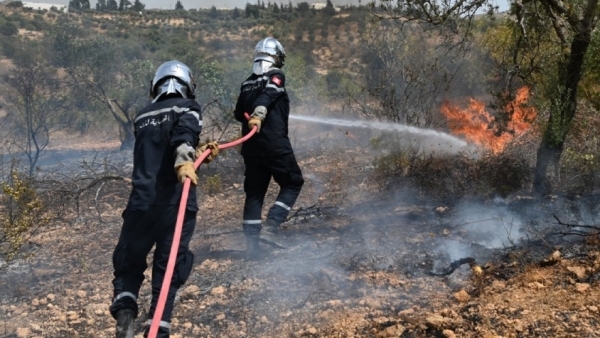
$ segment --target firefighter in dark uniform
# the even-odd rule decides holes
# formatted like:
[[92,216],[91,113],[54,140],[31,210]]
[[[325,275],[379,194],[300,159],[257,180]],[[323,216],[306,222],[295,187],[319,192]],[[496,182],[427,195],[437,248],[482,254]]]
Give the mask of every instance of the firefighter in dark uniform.
[[[109,311],[117,321],[117,338],[134,338],[134,320],[138,314],[137,298],[147,266],[146,257],[155,245],[152,270],[152,297],[146,336],[156,308],[172,244],[180,199],[185,179],[189,178],[191,182],[175,267],[157,337],[169,337],[170,324],[176,292],[186,281],[192,269],[193,254],[187,249],[196,225],[197,206],[196,193],[197,176],[193,166],[202,126],[201,107],[194,99],[195,86],[190,69],[179,61],[171,60],[158,67],[150,89],[152,103],[139,111],[134,121],[135,139],[133,159],[132,188],[127,206],[123,214],[123,224],[118,242],[113,254],[114,278],[114,299]],[[211,144],[211,161],[218,153],[218,146]]]
[[[285,87],[285,75],[281,69],[284,64],[285,52],[281,44],[275,38],[267,37],[256,45],[254,58],[253,73],[242,83],[234,114],[236,119],[242,123],[242,132],[245,136],[253,127],[257,126],[257,133],[242,145],[241,153],[245,164],[244,190],[246,195],[243,214],[243,228],[247,243],[246,253],[247,259],[255,259],[260,257],[259,239],[277,247],[285,247],[278,235],[279,226],[285,221],[299,194],[304,182],[302,173],[296,161],[288,134],[289,100]],[[264,224],[261,217],[264,200],[271,178],[281,187],[275,201],[270,208]],[[249,122],[244,116],[245,112],[251,113]]]

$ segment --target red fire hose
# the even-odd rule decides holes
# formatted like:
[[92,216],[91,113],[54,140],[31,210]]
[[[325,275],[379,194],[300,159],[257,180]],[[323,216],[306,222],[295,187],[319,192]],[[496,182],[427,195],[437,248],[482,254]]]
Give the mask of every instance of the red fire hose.
[[[150,328],[148,338],[155,338],[160,324],[174,269],[181,235],[184,216],[191,182],[187,177],[184,184],[177,217],[173,241],[171,247],[169,258],[157,304]],[[235,140],[231,142],[219,145],[219,150],[229,148],[240,144],[246,141],[256,133],[257,127],[255,126],[248,134],[241,138]],[[198,169],[204,160],[212,151],[207,148],[194,163],[194,167]],[[245,113],[246,118],[249,119],[249,115]]]

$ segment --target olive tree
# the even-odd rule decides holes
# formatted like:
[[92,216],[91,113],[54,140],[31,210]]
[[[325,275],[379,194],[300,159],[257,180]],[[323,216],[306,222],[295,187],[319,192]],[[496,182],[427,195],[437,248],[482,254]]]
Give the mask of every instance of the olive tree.
[[127,149],[132,147],[134,143],[133,124],[137,109],[148,103],[148,87],[154,65],[150,62],[127,58],[124,54],[122,48],[110,37],[92,33],[85,34],[76,23],[66,21],[57,24],[51,35],[51,43],[55,56],[55,63],[64,68],[67,75],[68,87],[75,91],[79,91],[79,96],[83,96],[95,101],[116,121],[119,127],[121,142],[121,149]]

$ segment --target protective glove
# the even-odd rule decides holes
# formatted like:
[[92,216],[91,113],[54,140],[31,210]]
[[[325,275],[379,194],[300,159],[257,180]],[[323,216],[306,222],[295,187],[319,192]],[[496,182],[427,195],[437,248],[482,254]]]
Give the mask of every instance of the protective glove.
[[207,149],[211,149],[211,153],[204,159],[202,163],[209,163],[213,161],[217,156],[219,153],[219,147],[217,142],[215,141],[211,141],[207,140],[207,142],[203,144],[198,146],[196,150],[196,158],[200,157],[202,153],[204,153]]
[[251,117],[248,123],[248,126],[251,130],[255,125],[257,128],[257,133],[261,133],[260,132],[262,121],[263,120],[258,117],[253,117],[255,116]]
[[198,183],[198,179],[195,168],[194,169],[194,164],[195,163],[187,161],[189,162],[183,162],[182,164],[178,165],[175,167],[177,176],[179,182],[184,183],[187,176],[188,177],[189,177],[193,185],[197,185]]

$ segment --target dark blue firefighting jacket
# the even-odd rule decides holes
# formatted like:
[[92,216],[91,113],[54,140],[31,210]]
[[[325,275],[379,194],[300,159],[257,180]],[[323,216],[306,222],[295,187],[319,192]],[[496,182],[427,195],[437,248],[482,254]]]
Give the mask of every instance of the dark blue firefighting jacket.
[[[165,98],[149,105],[139,111],[134,121],[135,135],[135,142],[133,158],[134,164],[132,176],[132,189],[128,203],[127,209],[136,210],[145,210],[150,206],[179,204],[183,186],[178,180],[174,167],[177,147],[183,143],[187,143],[192,147],[197,148],[202,127],[201,106],[195,100],[177,97],[178,98]],[[187,204],[189,210],[197,211],[196,190],[193,184],[190,189]]]

